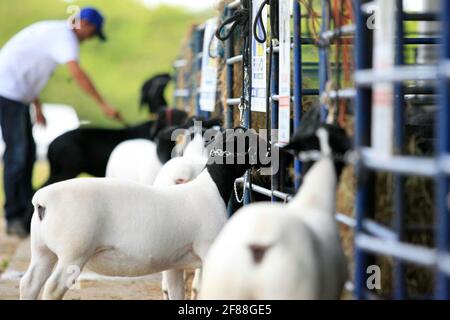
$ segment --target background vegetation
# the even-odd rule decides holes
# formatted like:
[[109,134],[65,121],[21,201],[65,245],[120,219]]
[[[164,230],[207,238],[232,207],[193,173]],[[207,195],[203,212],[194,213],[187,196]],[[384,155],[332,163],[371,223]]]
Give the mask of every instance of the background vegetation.
[[[172,63],[178,55],[182,39],[191,24],[202,22],[213,13],[207,12],[190,12],[180,8],[163,6],[150,10],[145,7],[137,0],[80,0],[76,1],[50,0],[0,0],[0,10],[2,17],[0,24],[0,48],[11,37],[21,29],[37,21],[53,19],[65,19],[70,16],[66,11],[69,5],[94,6],[102,10],[107,20],[105,28],[109,41],[103,44],[96,39],[82,45],[81,62],[108,101],[122,111],[128,123],[140,122],[148,117],[147,112],[139,112],[138,105],[140,85],[148,78],[156,73],[172,71]],[[90,121],[92,126],[110,127],[121,126],[114,122],[106,119],[89,97],[85,96],[72,80],[64,67],[60,67],[54,75],[42,95],[42,101],[47,102],[67,104],[73,106],[79,114],[80,119]],[[169,99],[171,90],[167,93]]]
[[[172,64],[179,53],[182,41],[191,24],[204,22],[213,13],[209,12],[193,12],[175,7],[162,6],[151,10],[142,5],[139,0],[79,0],[75,1],[51,0],[0,0],[0,10],[2,17],[0,21],[0,48],[16,33],[30,24],[43,20],[63,20],[70,16],[67,12],[68,5],[93,6],[101,9],[106,18],[105,32],[109,40],[104,44],[95,39],[81,46],[81,64],[91,76],[99,89],[111,104],[120,109],[129,125],[147,120],[149,114],[145,111],[140,112],[138,107],[140,88],[143,82],[156,73],[172,71]],[[90,121],[90,126],[103,127],[120,127],[121,125],[106,119],[92,100],[84,94],[72,80],[65,67],[59,67],[56,71],[41,97],[43,102],[67,104],[75,108],[81,120]],[[35,168],[33,181],[36,188],[40,186],[48,177],[48,163],[38,163]],[[3,211],[4,195],[0,191],[0,217]],[[3,190],[2,166],[0,163],[0,190]],[[170,102],[172,89],[167,91],[167,97]]]

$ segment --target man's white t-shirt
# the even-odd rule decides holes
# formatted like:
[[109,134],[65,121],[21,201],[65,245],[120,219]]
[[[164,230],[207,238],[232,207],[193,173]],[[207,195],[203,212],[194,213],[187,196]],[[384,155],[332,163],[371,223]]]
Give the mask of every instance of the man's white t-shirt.
[[69,27],[66,21],[42,21],[34,24],[22,30],[6,43],[0,50],[0,96],[12,100],[28,104],[38,97],[50,78],[57,65],[79,60],[79,42],[74,32]]

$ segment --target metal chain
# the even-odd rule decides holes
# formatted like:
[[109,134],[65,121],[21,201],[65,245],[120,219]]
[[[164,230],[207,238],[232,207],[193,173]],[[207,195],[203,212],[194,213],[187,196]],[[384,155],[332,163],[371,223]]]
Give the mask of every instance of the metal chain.
[[245,65],[244,68],[244,77],[243,81],[244,85],[244,90],[243,94],[241,98],[241,102],[238,107],[240,112],[240,126],[245,126],[245,118],[244,114],[248,108],[248,104],[250,92],[249,83],[249,73],[248,69]]
[[228,151],[224,151],[220,149],[214,149],[210,151],[210,157],[216,157],[214,156],[223,157],[228,157],[234,154]]
[[245,98],[243,97],[241,97],[241,101],[238,107],[239,111],[240,118],[239,119],[240,126],[244,126],[244,113],[246,109],[246,105]]
[[242,196],[240,199],[239,197],[237,189],[237,179],[234,183],[234,192],[236,200],[239,204],[243,203],[245,198],[245,194],[247,187],[249,171],[247,171],[244,176],[243,189]]

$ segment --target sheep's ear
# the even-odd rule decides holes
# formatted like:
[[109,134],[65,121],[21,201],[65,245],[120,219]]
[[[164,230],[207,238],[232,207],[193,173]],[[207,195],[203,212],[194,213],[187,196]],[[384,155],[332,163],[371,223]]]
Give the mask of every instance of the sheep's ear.
[[220,126],[220,128],[223,124],[223,122],[221,118],[214,118],[212,119],[203,121],[203,127],[207,129],[208,129],[212,128],[216,126]]
[[329,134],[329,133],[326,129],[322,127],[317,130],[316,134],[319,140],[320,148],[322,155],[322,156],[327,157],[331,156],[332,152],[330,145]]

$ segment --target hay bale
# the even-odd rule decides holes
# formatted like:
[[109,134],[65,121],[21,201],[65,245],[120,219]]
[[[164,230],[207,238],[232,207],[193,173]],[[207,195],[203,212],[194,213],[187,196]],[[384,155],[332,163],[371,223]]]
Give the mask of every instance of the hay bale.
[[[411,244],[423,246],[432,248],[434,245],[434,232],[426,226],[434,226],[434,214],[435,210],[434,201],[434,190],[433,181],[425,178],[415,177],[410,177],[405,180],[405,222],[405,226],[415,226],[419,228],[406,231],[404,241]],[[376,207],[376,220],[393,229],[394,208],[394,175],[390,174],[376,174],[376,194],[377,198]],[[410,265],[406,265],[406,286],[407,294],[411,296],[423,296],[433,294],[434,280],[433,272],[427,269],[421,267]],[[376,261],[380,266],[385,274],[382,279],[382,288],[381,293],[386,296],[390,297],[393,292],[393,283],[394,281],[393,272],[395,264],[393,259],[384,257],[377,257]],[[411,135],[408,139],[408,154],[417,156],[421,156],[420,152],[417,147],[417,140]]]
[[[424,178],[410,177],[405,180],[405,225],[412,225],[419,226],[418,230],[411,230],[407,232],[405,242],[428,247],[432,247],[434,243],[433,231],[425,227],[422,231],[420,227],[433,226],[434,198],[433,181]],[[394,174],[376,173],[375,178],[375,221],[393,229],[394,207]],[[429,270],[417,266],[406,265],[406,285],[408,296],[422,296],[432,294],[434,283],[433,273]],[[337,211],[353,217],[356,191],[356,177],[353,167],[347,167],[344,171],[339,184],[337,194]],[[376,256],[375,263],[382,269],[382,289],[378,293],[385,297],[392,297],[394,289],[394,260],[386,257]],[[341,225],[341,236],[345,252],[348,259],[352,276],[354,272],[354,255],[353,230]],[[408,134],[407,139],[407,155],[424,156],[419,147],[421,140],[420,134]],[[345,121],[347,134],[353,135],[353,117],[348,116]]]
[[[180,50],[179,59],[185,60],[187,63],[185,67],[178,69],[177,79],[175,85],[177,89],[187,89],[191,90],[192,86],[192,73],[194,61],[194,54],[192,50],[191,41],[197,25],[191,25],[185,36]],[[190,99],[186,104],[186,99],[180,98],[176,98],[174,104],[175,108],[191,113],[195,108]]]

